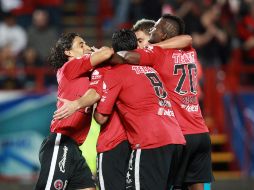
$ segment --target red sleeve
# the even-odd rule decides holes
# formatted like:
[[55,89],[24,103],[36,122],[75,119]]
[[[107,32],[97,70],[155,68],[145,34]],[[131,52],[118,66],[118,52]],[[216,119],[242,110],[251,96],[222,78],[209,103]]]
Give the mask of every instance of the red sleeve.
[[102,68],[96,68],[98,69],[94,70],[91,76],[91,78],[89,88],[92,89],[96,90],[97,94],[98,93],[101,97],[103,92],[102,90],[102,87],[104,75],[105,73],[108,69],[104,67],[100,67]]
[[74,59],[66,63],[64,66],[65,67],[63,72],[64,72],[65,77],[70,80],[75,78],[79,77],[84,74],[91,70],[93,68],[90,61],[90,54],[87,54],[83,56],[84,57]]
[[139,65],[144,66],[149,66],[153,67],[156,62],[157,59],[164,56],[161,55],[164,54],[163,51],[163,49],[157,46],[147,46],[146,48],[142,49],[137,49],[134,51],[140,54],[140,60]]
[[100,101],[97,107],[97,112],[101,113],[102,114],[111,114],[112,111],[116,101],[121,89],[122,85],[122,79],[118,73],[113,70],[109,70],[109,71],[105,73],[103,81],[103,93],[101,97]]

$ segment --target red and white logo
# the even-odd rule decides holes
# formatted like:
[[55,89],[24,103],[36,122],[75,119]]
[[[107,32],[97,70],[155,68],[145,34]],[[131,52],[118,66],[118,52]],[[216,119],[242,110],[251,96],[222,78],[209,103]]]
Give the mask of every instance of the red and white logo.
[[54,184],[54,188],[58,190],[61,190],[63,187],[63,181],[59,179],[57,180],[55,180]]

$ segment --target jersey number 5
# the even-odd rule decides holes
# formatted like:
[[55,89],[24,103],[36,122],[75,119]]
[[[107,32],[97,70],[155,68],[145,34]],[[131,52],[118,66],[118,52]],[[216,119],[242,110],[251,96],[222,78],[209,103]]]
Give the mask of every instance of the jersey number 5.
[[[181,72],[181,76],[177,85],[175,89],[175,93],[176,92],[181,95],[185,95],[187,92],[187,90],[183,90],[182,88],[184,83],[186,79],[186,70],[187,70],[189,78],[190,92],[193,94],[197,94],[196,87],[195,89],[194,81],[196,84],[197,69],[196,64],[192,63],[193,64],[188,64],[187,67],[183,64],[175,64],[174,67],[174,75],[177,75],[180,70]],[[194,77],[193,75],[194,73]]]

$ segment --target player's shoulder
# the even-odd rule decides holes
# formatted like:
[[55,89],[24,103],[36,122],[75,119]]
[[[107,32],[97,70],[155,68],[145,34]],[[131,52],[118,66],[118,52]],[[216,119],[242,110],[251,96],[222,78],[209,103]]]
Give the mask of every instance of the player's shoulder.
[[161,46],[152,45],[148,45],[146,46],[145,46],[144,50],[153,51],[163,51],[163,48],[159,47]]
[[187,52],[190,51],[196,51],[191,44],[190,46],[188,46],[182,49],[183,50]]
[[117,64],[119,65],[115,65],[113,66],[104,73],[108,75],[112,75],[116,76],[125,72],[123,72],[127,66],[127,64]]

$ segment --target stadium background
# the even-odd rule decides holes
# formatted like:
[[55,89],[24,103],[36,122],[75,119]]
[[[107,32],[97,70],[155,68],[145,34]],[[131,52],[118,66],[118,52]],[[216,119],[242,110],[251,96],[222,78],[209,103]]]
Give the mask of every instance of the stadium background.
[[[103,45],[110,45],[110,37],[113,31],[120,27],[129,28],[137,19],[144,18],[157,20],[162,13],[173,13],[183,17],[187,26],[186,31],[193,36],[193,46],[197,49],[202,66],[202,76],[200,80],[201,89],[200,100],[204,117],[211,133],[213,148],[212,158],[214,174],[217,180],[212,186],[212,190],[254,190],[254,82],[253,78],[254,68],[253,50],[254,46],[254,10],[253,0],[85,0],[0,0],[1,6],[0,26],[6,22],[5,18],[15,15],[16,25],[22,27],[27,37],[27,43],[17,52],[8,51],[9,45],[1,42],[5,41],[0,38],[0,183],[0,189],[12,190],[25,189],[32,189],[37,177],[39,169],[38,154],[40,144],[49,131],[49,127],[55,107],[56,99],[56,87],[55,74],[47,64],[44,55],[49,50],[47,42],[54,42],[60,33],[74,31],[82,34],[89,45],[99,47]],[[96,142],[100,127],[93,121],[88,138],[81,148],[93,172],[95,172]],[[38,20],[33,20],[35,9],[42,9],[49,14],[49,22],[41,28]],[[223,44],[212,40],[201,43],[201,37],[207,32],[213,34],[215,39],[222,37]],[[31,41],[34,35],[39,40],[35,42]],[[38,56],[31,56],[36,51]],[[42,53],[38,48],[47,51]],[[52,38],[52,30],[56,38]]]

